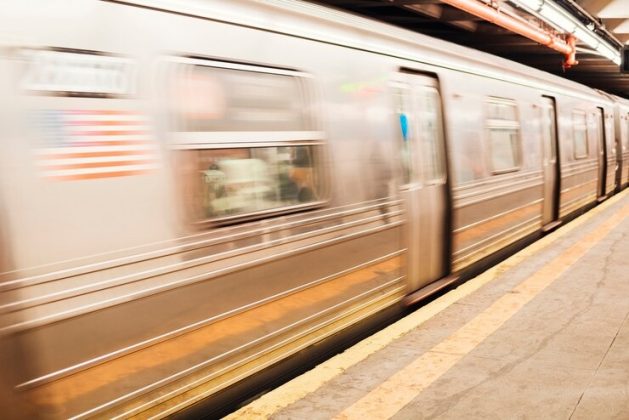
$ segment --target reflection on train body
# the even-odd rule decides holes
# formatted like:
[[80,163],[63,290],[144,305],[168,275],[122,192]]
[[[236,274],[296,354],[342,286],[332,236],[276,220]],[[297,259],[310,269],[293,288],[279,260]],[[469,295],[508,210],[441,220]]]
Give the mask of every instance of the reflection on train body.
[[629,102],[495,57],[302,2],[282,0],[176,0],[158,3],[150,1],[48,0],[34,7],[28,2],[4,2],[0,23],[0,258],[0,400],[5,417],[87,417],[166,416],[209,396],[212,402],[226,390],[270,366],[392,308],[400,308],[405,296],[429,293],[484,264],[520,240],[530,240],[627,186],[629,179]]
[[315,151],[313,146],[288,146],[211,150],[202,150],[191,152],[198,163],[198,167],[207,169],[201,171],[200,201],[206,217],[211,219],[223,216],[232,216],[266,210],[294,206],[292,205],[317,201],[316,167],[311,160]]

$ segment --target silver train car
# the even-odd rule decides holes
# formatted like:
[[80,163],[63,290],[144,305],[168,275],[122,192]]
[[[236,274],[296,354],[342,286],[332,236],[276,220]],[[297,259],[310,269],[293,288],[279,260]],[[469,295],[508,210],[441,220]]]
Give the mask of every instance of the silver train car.
[[538,236],[629,184],[629,102],[521,65],[408,31],[298,1],[278,0],[81,0],[3,1],[0,17],[0,309],[0,404],[5,417],[83,418],[162,417],[216,394],[280,361],[402,302],[430,294],[518,242]]

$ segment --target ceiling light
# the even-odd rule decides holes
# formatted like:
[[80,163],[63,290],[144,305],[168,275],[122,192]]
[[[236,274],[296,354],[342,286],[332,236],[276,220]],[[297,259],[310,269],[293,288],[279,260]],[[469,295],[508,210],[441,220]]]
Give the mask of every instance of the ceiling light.
[[524,6],[531,9],[538,12],[544,2],[543,0],[517,0],[517,4],[521,6]]
[[595,36],[593,34],[578,27],[577,27],[574,32],[575,37],[586,44],[591,48],[596,49],[600,43],[600,40]]
[[620,53],[609,44],[601,38],[594,32],[595,26],[593,22],[584,25],[573,16],[556,4],[551,0],[510,0],[513,4],[532,10],[534,15],[559,30],[567,34],[572,34],[581,42],[594,49],[596,53],[619,65],[621,61]]
[[550,23],[557,26],[563,30],[568,33],[574,32],[577,26],[576,22],[570,17],[558,9],[549,4],[550,3],[545,2],[539,12],[541,16],[549,20],[549,24]]
[[610,47],[606,44],[605,43],[601,43],[596,49],[601,55],[614,62],[614,63],[619,62],[616,64],[620,64],[620,53],[616,50]]

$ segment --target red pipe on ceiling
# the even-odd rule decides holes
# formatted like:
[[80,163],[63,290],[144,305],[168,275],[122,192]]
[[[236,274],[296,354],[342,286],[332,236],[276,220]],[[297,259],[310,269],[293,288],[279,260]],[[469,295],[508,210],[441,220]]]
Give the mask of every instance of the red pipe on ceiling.
[[[517,33],[523,36],[557,51],[560,52],[566,56],[566,63],[570,62],[574,63],[574,57],[575,47],[566,42],[560,38],[543,31],[527,23],[502,13],[495,9],[475,0],[441,0],[442,2],[465,11],[513,32]],[[572,60],[568,59],[572,56]]]

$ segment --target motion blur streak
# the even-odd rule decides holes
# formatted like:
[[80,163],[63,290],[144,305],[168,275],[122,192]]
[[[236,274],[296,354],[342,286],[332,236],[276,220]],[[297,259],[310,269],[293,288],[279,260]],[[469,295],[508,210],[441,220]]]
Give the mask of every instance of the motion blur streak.
[[533,240],[616,193],[629,183],[629,102],[498,58],[399,29],[294,0],[28,0],[2,1],[0,19],[0,409],[6,418],[162,417],[201,402],[208,415],[259,392],[254,382],[282,376],[296,355],[305,359],[403,309],[404,302],[425,296],[503,256],[515,245]]

